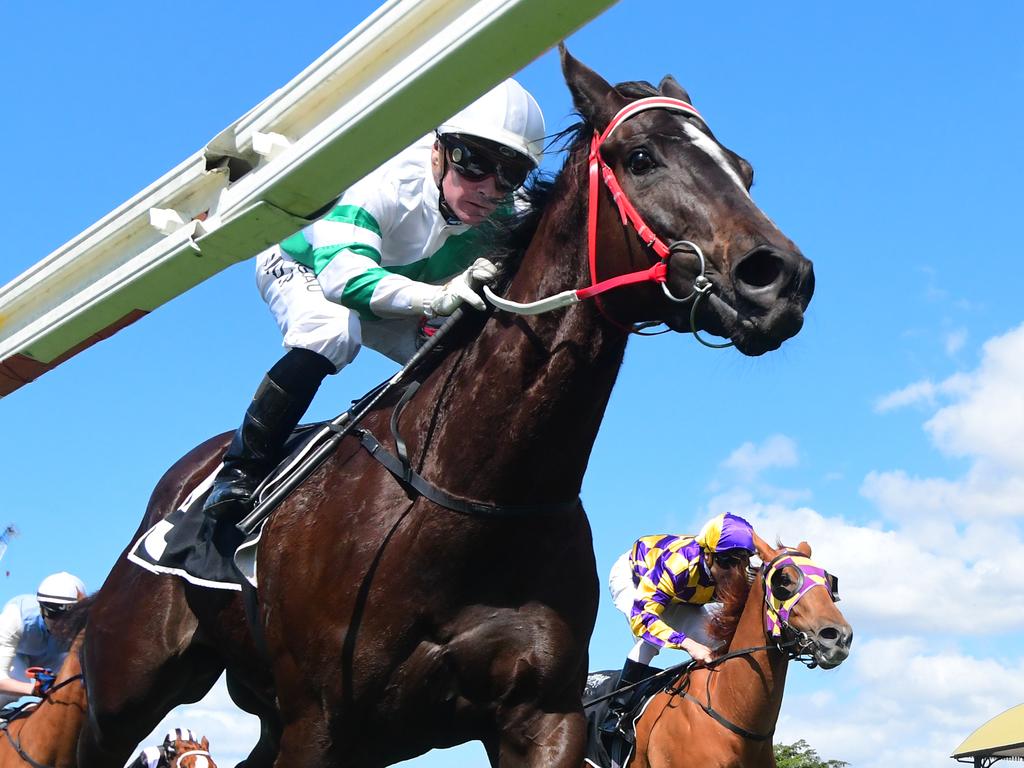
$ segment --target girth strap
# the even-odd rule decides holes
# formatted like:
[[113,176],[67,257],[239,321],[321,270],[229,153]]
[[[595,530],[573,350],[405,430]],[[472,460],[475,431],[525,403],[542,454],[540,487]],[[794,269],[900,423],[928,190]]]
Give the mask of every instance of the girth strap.
[[362,445],[374,459],[384,466],[391,474],[418,494],[438,505],[459,513],[492,517],[519,517],[563,513],[576,509],[579,503],[579,498],[571,501],[529,505],[501,505],[470,501],[457,498],[432,484],[380,444],[378,440],[367,429],[356,429],[351,433],[359,438]]

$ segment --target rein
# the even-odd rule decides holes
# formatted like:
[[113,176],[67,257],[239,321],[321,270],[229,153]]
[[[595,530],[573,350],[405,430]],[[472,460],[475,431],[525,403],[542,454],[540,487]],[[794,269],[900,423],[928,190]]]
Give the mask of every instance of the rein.
[[[583,300],[593,298],[600,313],[614,326],[628,333],[646,335],[640,331],[649,325],[625,326],[607,314],[599,295],[616,288],[647,282],[657,282],[668,299],[679,304],[693,300],[690,314],[691,332],[700,343],[712,348],[732,347],[732,342],[711,343],[701,337],[696,326],[696,315],[699,304],[713,289],[713,283],[705,276],[706,262],[700,247],[688,240],[677,240],[667,244],[651,229],[626,195],[611,168],[601,155],[601,146],[623,122],[642,112],[657,109],[676,112],[703,120],[699,112],[690,104],[682,100],[660,96],[639,99],[623,107],[612,119],[601,134],[594,132],[589,154],[588,237],[588,260],[591,284],[584,288],[568,290],[531,303],[518,303],[499,297],[485,285],[484,292],[489,301],[498,308],[515,314],[534,315],[575,304]],[[597,281],[597,224],[601,181],[613,197],[623,226],[630,225],[642,242],[658,256],[659,261],[649,268]],[[693,253],[699,262],[699,271],[694,280],[693,290],[685,297],[675,297],[667,286],[669,258],[676,253]]]
[[[615,689],[609,693],[588,700],[583,703],[583,708],[586,709],[611,698],[619,693],[629,691],[660,678],[679,675],[687,675],[698,666],[698,662],[690,658],[690,660],[667,668],[639,681]],[[775,649],[776,645],[765,645],[736,650],[706,662],[701,666],[710,669],[731,658],[750,654],[758,651]],[[664,690],[668,691],[672,688],[668,686]]]
[[[38,762],[26,753],[22,747],[19,739],[12,734],[9,729],[11,722],[26,718],[38,707],[39,702],[31,702],[22,705],[15,710],[10,717],[0,722],[0,728],[19,757],[34,768],[53,768],[49,766]],[[53,686],[46,694],[49,695],[76,680],[84,679],[84,675],[79,673],[64,680],[60,683]],[[29,707],[33,707],[31,711],[25,712]]]

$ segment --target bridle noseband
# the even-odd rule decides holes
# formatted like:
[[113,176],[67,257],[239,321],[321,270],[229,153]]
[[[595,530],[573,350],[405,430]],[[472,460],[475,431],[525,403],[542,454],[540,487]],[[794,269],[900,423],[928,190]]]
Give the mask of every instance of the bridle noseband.
[[[790,658],[800,661],[810,668],[818,666],[811,653],[817,642],[806,633],[795,628],[789,621],[790,614],[807,592],[816,587],[826,588],[833,602],[839,602],[838,579],[817,565],[808,557],[798,550],[783,550],[761,568],[764,585],[765,607],[765,632],[769,639],[779,643],[787,636],[795,642],[796,652],[789,651]],[[776,594],[780,590],[772,584],[781,569],[789,569],[797,575],[797,582],[792,588]]]
[[[490,302],[500,309],[518,314],[534,315],[571,305],[593,297],[600,313],[613,325],[627,332],[645,335],[641,329],[657,323],[643,323],[633,326],[626,326],[610,316],[598,296],[615,288],[647,282],[659,282],[666,297],[677,304],[693,300],[690,316],[692,334],[705,346],[720,348],[732,346],[733,342],[711,343],[701,338],[695,323],[698,304],[714,287],[705,274],[706,262],[699,245],[687,240],[677,240],[666,243],[651,229],[626,195],[613,171],[601,154],[601,145],[626,121],[642,112],[658,109],[676,112],[703,120],[699,112],[688,102],[668,97],[659,96],[639,99],[623,107],[611,120],[601,134],[594,132],[589,153],[588,236],[588,260],[591,284],[584,288],[566,291],[531,303],[512,302],[497,296],[485,285],[484,292]],[[659,261],[651,267],[599,281],[597,277],[597,226],[601,181],[607,188],[617,208],[623,226],[631,226],[643,244],[658,256]],[[684,298],[673,296],[667,285],[669,259],[677,253],[690,253],[697,256],[699,271],[695,277],[693,290]]]

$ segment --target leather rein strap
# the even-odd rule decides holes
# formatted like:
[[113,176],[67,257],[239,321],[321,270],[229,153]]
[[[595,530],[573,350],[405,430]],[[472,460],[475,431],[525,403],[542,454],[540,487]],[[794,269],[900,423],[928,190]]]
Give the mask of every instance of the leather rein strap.
[[400,433],[399,426],[400,415],[405,406],[414,396],[420,385],[417,380],[409,384],[393,410],[390,425],[392,435],[396,448],[397,456],[385,448],[368,429],[354,429],[353,433],[370,455],[403,484],[419,495],[438,505],[458,513],[496,518],[508,518],[555,514],[572,511],[578,507],[579,500],[526,505],[503,505],[480,502],[458,498],[431,483],[414,470],[409,461],[405,442]]
[[353,431],[367,452],[397,479],[417,494],[440,506],[459,513],[481,516],[506,518],[554,514],[571,511],[578,507],[579,500],[529,505],[499,505],[460,499],[435,486],[384,447],[380,443],[368,429],[358,429]]

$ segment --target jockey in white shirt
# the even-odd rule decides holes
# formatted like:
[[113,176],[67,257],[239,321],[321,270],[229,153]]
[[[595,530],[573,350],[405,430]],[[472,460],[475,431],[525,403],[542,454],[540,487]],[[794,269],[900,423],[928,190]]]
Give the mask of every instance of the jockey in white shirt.
[[[68,608],[85,596],[85,586],[81,579],[66,572],[59,572],[42,579],[36,594],[18,595],[7,602],[0,614],[0,706],[11,703],[25,695],[44,695],[53,683],[54,673],[60,668],[70,646],[70,640],[61,640],[52,633],[53,628]],[[26,671],[32,667],[40,667],[46,670],[32,681]]]
[[497,269],[475,249],[473,227],[483,222],[522,185],[540,161],[545,128],[538,102],[520,85],[510,78],[344,192],[330,214],[257,257],[257,283],[282,332],[287,353],[266,373],[227,451],[204,510],[209,522],[237,523],[249,510],[252,492],[280,459],[284,442],[304,414],[323,379],[351,362],[364,344],[401,363],[413,355],[421,319],[449,315],[464,301],[481,310],[485,306],[475,289],[494,278]]

